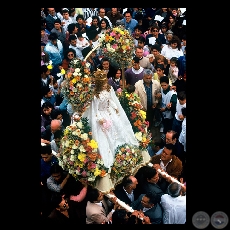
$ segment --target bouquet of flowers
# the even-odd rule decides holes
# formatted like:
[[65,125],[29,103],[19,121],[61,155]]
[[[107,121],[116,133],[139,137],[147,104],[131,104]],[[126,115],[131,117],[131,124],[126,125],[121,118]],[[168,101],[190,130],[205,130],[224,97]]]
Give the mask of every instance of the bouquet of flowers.
[[124,68],[130,65],[133,55],[135,47],[134,40],[128,30],[126,30],[123,26],[119,26],[108,30],[104,34],[103,33],[99,39],[101,46],[100,46],[102,54],[103,55],[109,58],[113,61],[119,64],[120,67]]
[[146,149],[151,141],[152,137],[152,134],[147,129],[149,125],[149,122],[145,120],[146,118],[146,112],[142,110],[142,106],[140,102],[140,99],[137,94],[133,93],[128,93],[126,89],[122,90],[120,89],[116,91],[116,93],[121,104],[131,124],[136,137],[139,142],[140,149],[144,150],[145,149]]
[[64,84],[63,85],[61,91],[65,98],[67,98],[68,104],[69,102],[72,106],[74,111],[79,113],[77,114],[82,114],[90,103],[93,97],[93,90],[92,79],[93,77],[89,69],[89,64],[77,58],[73,58],[69,64],[69,68],[65,76]]
[[79,116],[78,120],[69,126],[67,126],[64,132],[64,135],[61,141],[60,150],[60,154],[57,155],[59,160],[59,164],[61,165],[64,170],[66,170],[78,180],[85,177],[90,185],[94,186],[97,178],[104,177],[108,171],[108,170],[104,165],[103,161],[100,154],[98,152],[98,145],[96,141],[92,137],[91,129],[88,122],[88,118],[80,118]]
[[117,180],[122,177],[123,177],[129,173],[139,164],[143,161],[143,156],[142,158],[141,150],[135,147],[130,146],[130,145],[125,144],[120,146],[119,145],[116,149],[115,154],[115,160],[111,168],[111,171],[110,176],[111,180]]

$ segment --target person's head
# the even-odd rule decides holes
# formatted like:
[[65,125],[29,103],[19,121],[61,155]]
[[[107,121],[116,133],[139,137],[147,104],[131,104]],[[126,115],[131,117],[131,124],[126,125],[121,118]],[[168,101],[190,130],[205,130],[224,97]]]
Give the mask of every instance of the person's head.
[[145,45],[146,38],[145,40],[145,38],[141,36],[138,40],[138,46],[143,48]]
[[74,58],[76,58],[76,51],[72,48],[68,48],[65,53],[64,59],[65,57],[65,59],[70,61],[71,60]]
[[57,19],[55,19],[54,23],[54,27],[57,31],[58,30],[61,28],[61,21],[58,17]]
[[172,197],[177,197],[181,195],[182,189],[182,188],[180,184],[176,182],[172,182],[172,184],[171,182],[167,188],[167,189],[166,193],[170,195]]
[[117,79],[121,79],[122,74],[122,70],[123,69],[119,68],[115,70],[117,71],[116,72],[114,78]]
[[70,35],[73,34],[77,34],[78,30],[78,26],[77,28],[76,23],[70,23],[67,28],[67,32],[68,31]]
[[98,11],[98,15],[102,18],[104,18],[106,13],[105,8],[99,8]]
[[111,8],[111,14],[114,18],[118,13],[118,8]]
[[124,14],[125,19],[128,24],[131,20],[132,18],[131,12],[130,11],[126,11]]
[[170,66],[173,67],[177,66],[178,58],[174,57],[173,56],[170,60]]
[[186,107],[183,107],[181,110],[182,115],[185,117],[186,117]]
[[138,183],[137,179],[135,179],[137,178],[131,175],[127,175],[125,176],[124,176],[122,180],[122,184],[126,191],[130,191],[130,192],[135,189],[136,189],[136,187]]
[[50,116],[54,108],[54,106],[48,101],[47,101],[43,103],[41,107],[41,115],[46,116]]
[[48,38],[53,45],[57,45],[57,43],[58,35],[55,33],[50,33],[48,37]]
[[143,207],[147,208],[151,208],[155,205],[160,201],[160,199],[156,192],[152,191],[148,191],[142,198],[141,203]]
[[83,33],[82,32],[78,32],[77,34],[77,38],[81,41],[83,41],[84,37],[83,38]]
[[98,16],[92,16],[92,24],[91,25],[96,27],[97,28],[100,20]]
[[45,85],[47,86],[43,86],[42,85],[41,90],[42,97],[49,98],[53,97],[52,96],[52,91],[49,86]]
[[169,162],[172,158],[173,154],[174,146],[173,144],[165,144],[165,145],[160,155],[161,155],[161,160],[167,162]]
[[63,172],[63,168],[58,164],[53,164],[50,169],[50,173],[52,177],[53,177],[56,182],[60,181],[61,177],[62,179]]
[[94,28],[94,29],[87,30],[86,33],[87,36],[89,40],[93,40],[91,41],[96,42],[98,40],[99,36],[98,33],[99,35],[99,31],[98,30]]
[[153,78],[153,72],[149,69],[144,69],[143,80],[145,84],[149,85],[151,82]]
[[52,156],[53,156],[52,152],[51,145],[47,144],[45,145],[41,145],[41,159],[42,157],[43,161],[48,162],[52,160]]
[[61,126],[62,122],[59,120],[55,119],[51,121],[51,125],[50,126],[52,134],[53,132],[54,134],[57,130],[61,130]]
[[139,46],[138,45],[135,49],[135,54],[138,58],[142,58],[144,53],[143,47]]
[[77,20],[78,24],[82,25],[80,24],[83,24],[84,20],[84,16],[80,14],[76,17],[76,22]]
[[152,45],[150,47],[150,51],[154,56],[155,58],[156,56],[161,54],[161,47],[157,44]]
[[154,55],[153,54],[149,54],[146,56],[149,60],[149,62],[153,64],[154,59]]
[[172,130],[168,130],[165,135],[165,140],[166,144],[171,144],[175,145],[178,138],[178,133],[176,131]]
[[136,25],[134,28],[134,32],[135,36],[139,36],[138,37],[142,34],[143,34],[143,27],[139,25]]
[[69,18],[69,10],[67,8],[63,8],[62,11],[62,13],[63,19],[68,20]]
[[72,34],[73,35],[70,35],[68,40],[69,40],[70,45],[72,45],[72,46],[76,47],[77,41],[77,37],[76,36]]
[[171,41],[173,36],[173,32],[171,30],[167,30],[166,33],[166,39],[169,43]]
[[43,64],[45,65],[41,65],[41,75],[46,78],[48,77],[46,76],[49,76],[51,71],[49,70],[51,69],[48,69],[47,65]]
[[153,24],[150,29],[150,33],[154,34],[153,35],[153,37],[158,37],[159,32],[160,28],[157,24]]
[[54,134],[54,140],[57,145],[59,145],[61,140],[63,136],[63,131],[61,130],[57,130]]
[[160,84],[163,90],[167,90],[169,86],[169,80],[168,76],[161,76],[160,79]]
[[186,46],[186,35],[185,34],[183,35],[181,41],[182,39],[182,45],[185,46]]
[[76,11],[75,8],[71,8],[67,9],[69,10],[69,14],[72,18],[73,17],[76,15]]
[[164,69],[165,69],[163,64],[158,64],[155,66],[156,72],[159,78],[163,77],[164,75]]
[[186,92],[185,91],[181,91],[177,93],[177,97],[179,101],[180,104],[183,105],[186,103]]
[[148,166],[145,171],[145,177],[147,182],[149,183],[156,184],[159,180],[159,174],[157,170],[155,168]]
[[52,120],[56,119],[61,121],[62,122],[63,122],[63,118],[62,111],[59,109],[53,109],[50,115]]
[[100,30],[108,29],[110,26],[108,20],[106,18],[102,18],[99,22],[99,24],[98,25]]
[[127,216],[127,211],[124,209],[116,209],[114,213],[113,211],[112,218],[112,223],[115,224],[127,224],[127,222],[129,218],[128,214]]
[[161,26],[161,31],[164,35],[168,29],[168,27],[166,23],[162,23]]
[[130,93],[130,94],[135,92],[135,85],[128,85],[126,88],[127,92]]
[[95,89],[95,96],[98,97],[99,97],[100,92],[104,90],[110,91],[111,87],[108,83],[107,73],[105,71],[98,69],[98,70],[94,72]]
[[179,51],[181,48],[181,41],[178,36],[174,35],[173,35],[172,39],[169,41],[169,45],[170,45],[172,49],[176,49],[176,47]]
[[96,203],[103,200],[104,196],[102,192],[96,188],[94,187],[90,187],[87,191],[86,197],[88,198],[86,199],[92,203]]
[[107,57],[103,57],[101,60],[101,63],[103,70],[109,70],[110,64],[110,62],[108,58]]
[[44,37],[46,33],[45,31],[45,27],[43,26],[41,26],[41,37]]
[[55,16],[56,12],[54,8],[47,8],[48,13],[52,16]]
[[51,205],[57,210],[61,212],[63,212],[69,209],[69,205],[67,199],[64,197],[66,196],[59,193],[56,193],[52,196],[51,201]]
[[154,61],[154,66],[156,69],[156,65],[161,64],[165,65],[169,63],[168,62],[167,60],[163,55],[159,54],[160,55],[156,55]]
[[[58,83],[56,78],[53,78],[52,82],[53,80],[53,87],[54,89],[58,89]],[[47,83],[49,86],[51,83],[51,78],[48,78]]]
[[140,58],[136,56],[132,59],[132,66],[135,70],[139,70],[140,68]]

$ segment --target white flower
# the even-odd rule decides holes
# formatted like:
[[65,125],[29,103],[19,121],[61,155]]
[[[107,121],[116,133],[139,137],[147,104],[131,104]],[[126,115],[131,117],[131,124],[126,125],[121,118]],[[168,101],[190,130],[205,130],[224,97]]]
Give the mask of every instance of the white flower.
[[139,142],[140,141],[142,140],[142,133],[140,132],[136,132],[135,135],[135,136]]
[[73,169],[69,169],[69,173],[72,174],[74,174],[75,171]]
[[78,175],[80,175],[80,172],[77,170],[74,172]]
[[71,161],[73,161],[74,163],[75,159],[75,155],[71,155],[70,160]]
[[87,78],[88,78],[88,75],[85,74],[84,77]]
[[125,43],[128,44],[129,44],[129,39],[125,39]]
[[82,134],[81,133],[81,137],[83,140],[87,140],[88,138],[88,134],[86,133]]
[[86,150],[85,150],[83,145],[82,144],[79,148],[80,151],[82,152],[86,152]]
[[67,156],[65,155],[63,155],[63,160],[66,160],[67,158]]
[[75,154],[75,151],[72,149],[70,152],[72,155]]
[[80,68],[76,68],[75,71],[75,73],[79,73],[80,72]]
[[94,181],[95,179],[96,178],[92,176],[88,178],[88,181]]
[[65,145],[65,147],[69,147],[69,140],[66,140]]
[[88,68],[90,67],[90,63],[87,62],[86,65],[87,69]]
[[81,83],[77,83],[77,87],[80,87],[81,89],[82,85]]
[[77,149],[78,147],[74,144],[72,147],[72,149]]
[[79,91],[76,89],[78,88],[73,87],[72,91],[75,92]]
[[77,127],[79,127],[81,130],[82,128],[82,122],[78,122],[76,123]]

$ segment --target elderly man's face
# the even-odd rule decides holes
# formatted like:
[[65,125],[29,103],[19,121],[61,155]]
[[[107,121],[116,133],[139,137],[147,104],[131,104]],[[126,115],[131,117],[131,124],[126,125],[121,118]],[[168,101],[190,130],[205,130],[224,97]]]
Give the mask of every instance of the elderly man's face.
[[51,126],[51,131],[52,133],[56,132],[56,131],[61,129],[61,124],[60,120],[52,122],[51,121],[51,125],[50,128]]

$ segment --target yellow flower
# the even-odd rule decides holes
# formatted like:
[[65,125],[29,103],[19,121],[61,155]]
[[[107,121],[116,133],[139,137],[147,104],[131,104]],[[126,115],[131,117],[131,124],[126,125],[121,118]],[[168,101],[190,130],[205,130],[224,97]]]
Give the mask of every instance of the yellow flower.
[[65,129],[64,132],[64,136],[68,134],[69,133],[68,129]]
[[72,79],[72,83],[74,83],[74,84],[78,81],[75,79],[76,78]]
[[101,170],[99,170],[96,166],[95,172],[94,170],[94,175],[97,176],[99,176],[101,174]]
[[84,162],[85,158],[86,158],[86,154],[83,153],[79,153],[78,155],[78,159],[82,162]]
[[65,70],[63,69],[61,69],[61,74],[65,74]]
[[88,144],[90,147],[94,149],[98,148],[98,145],[96,141],[92,139]]
[[48,64],[50,65],[47,65],[48,70],[49,69],[52,69],[53,68],[52,65]]
[[142,118],[145,120],[146,118],[146,112],[142,110],[139,110],[140,113]]

